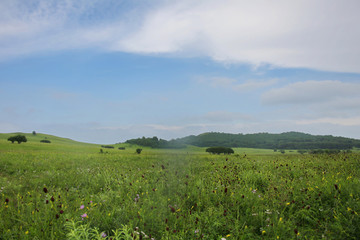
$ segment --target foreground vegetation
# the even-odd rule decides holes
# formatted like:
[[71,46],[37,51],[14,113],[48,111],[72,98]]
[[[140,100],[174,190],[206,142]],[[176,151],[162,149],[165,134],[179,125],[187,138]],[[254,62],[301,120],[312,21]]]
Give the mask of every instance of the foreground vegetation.
[[205,154],[205,149],[157,150],[144,148],[141,154],[135,154],[136,147],[126,146],[126,150],[108,149],[101,154],[99,150],[100,146],[80,143],[48,136],[50,144],[39,143],[45,137],[39,134],[35,136],[27,136],[29,142],[21,144],[12,144],[6,141],[7,136],[0,137],[0,239],[143,239],[147,238],[164,239],[360,239],[360,169],[359,153],[344,153],[331,155],[321,154],[317,155],[289,153],[283,154],[270,151],[260,155],[255,151],[245,153],[236,148],[234,156]]

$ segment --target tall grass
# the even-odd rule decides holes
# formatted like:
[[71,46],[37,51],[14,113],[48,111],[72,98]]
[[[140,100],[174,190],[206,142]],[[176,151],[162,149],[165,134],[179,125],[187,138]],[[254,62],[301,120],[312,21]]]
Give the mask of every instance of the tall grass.
[[[360,159],[358,154],[320,155],[275,154],[263,155],[250,154],[233,156],[197,154],[184,151],[144,151],[139,156],[132,148],[125,151],[109,150],[109,154],[100,154],[98,147],[80,146],[81,151],[69,151],[47,145],[31,147],[3,142],[0,154],[0,239],[144,239],[145,237],[159,239],[353,239],[360,239],[359,197],[360,181]],[[11,146],[7,151],[4,145]]]

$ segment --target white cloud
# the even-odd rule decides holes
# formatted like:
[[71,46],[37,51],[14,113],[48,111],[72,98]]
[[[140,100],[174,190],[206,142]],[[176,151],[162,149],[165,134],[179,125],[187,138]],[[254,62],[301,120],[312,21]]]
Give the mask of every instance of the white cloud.
[[[256,65],[264,63],[284,67],[302,67],[333,71],[360,72],[360,49],[357,44],[360,40],[359,16],[358,11],[360,5],[359,1],[321,0],[316,1],[304,0],[287,1],[283,0],[271,1],[264,0],[246,1],[233,0],[165,1],[138,2],[138,6],[123,9],[126,4],[122,5],[116,1],[87,1],[69,0],[65,1],[37,0],[27,2],[17,0],[13,1],[1,1],[0,6],[2,14],[0,18],[0,54],[3,60],[10,57],[42,51],[82,48],[97,48],[109,51],[120,51],[156,54],[162,53],[201,56],[208,56],[218,61],[227,62],[244,62]],[[111,14],[105,14],[112,4]]]
[[239,92],[252,91],[271,86],[277,83],[280,80],[276,79],[256,80],[255,79],[242,81],[234,79],[235,78],[221,77],[216,77],[206,78],[202,77],[197,79],[199,83],[207,85],[213,88],[218,88],[229,89],[233,91]]
[[317,124],[331,124],[343,126],[360,126],[360,117],[355,117],[351,118],[323,118],[308,120],[302,120],[296,121],[296,124],[304,125]]
[[280,88],[274,88],[263,94],[262,99],[262,103],[271,105],[282,104],[300,104],[298,105],[310,104],[327,103],[334,102],[334,104],[339,105],[349,104],[354,107],[354,100],[358,100],[359,96],[360,88],[360,83],[343,82],[334,80],[326,80],[322,81],[308,81],[292,83]]
[[209,112],[202,116],[201,119],[204,120],[212,122],[222,123],[235,122],[248,121],[253,120],[253,117],[249,115],[236,112],[220,111],[212,111],[214,112]]

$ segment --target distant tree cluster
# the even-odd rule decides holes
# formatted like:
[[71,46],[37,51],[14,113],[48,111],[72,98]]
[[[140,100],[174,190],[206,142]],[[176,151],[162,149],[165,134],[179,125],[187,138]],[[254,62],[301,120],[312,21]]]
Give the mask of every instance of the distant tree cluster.
[[206,149],[206,152],[208,152],[212,154],[233,154],[234,152],[235,151],[231,148],[225,147],[210,147]]
[[186,147],[186,145],[178,142],[176,140],[172,140],[168,141],[161,139],[159,139],[155,136],[151,138],[145,138],[145,137],[134,139],[127,140],[126,143],[149,147],[154,148],[167,148],[171,149],[184,148]]
[[51,143],[51,141],[46,139],[39,141],[42,143]]
[[125,147],[118,147],[119,150],[125,150]]
[[314,150],[310,150],[309,153],[310,154],[338,154],[343,152],[344,153],[351,153],[351,150],[344,150],[342,151],[338,149],[318,149]]
[[8,141],[11,141],[13,144],[15,141],[19,144],[22,142],[27,142],[27,138],[23,135],[15,135],[17,136],[12,136],[8,138]]
[[192,135],[176,140],[174,140],[180,144],[186,144],[201,147],[223,146],[228,147],[258,148],[269,149],[281,149],[285,150],[296,149],[305,149],[309,150],[322,149],[337,149],[344,150],[351,149],[354,147],[360,147],[360,140],[341,137],[327,136],[316,136],[308,134],[296,132],[290,132],[278,134],[263,133],[249,134],[234,134],[210,132],[208,133],[204,133],[197,136]]
[[103,145],[100,147],[105,148],[114,149],[114,146],[108,145]]

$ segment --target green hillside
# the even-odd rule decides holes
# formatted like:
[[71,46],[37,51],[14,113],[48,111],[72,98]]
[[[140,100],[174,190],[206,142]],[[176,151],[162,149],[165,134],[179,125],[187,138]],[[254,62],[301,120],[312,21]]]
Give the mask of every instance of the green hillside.
[[[67,152],[90,152],[99,151],[99,145],[80,142],[72,140],[67,138],[63,138],[47,134],[37,133],[34,135],[31,133],[25,133],[17,132],[15,133],[0,133],[0,151],[44,151]],[[15,136],[17,135],[23,135],[27,138],[27,142],[19,144],[17,142],[13,143],[7,140],[10,136]],[[39,142],[42,140],[48,140],[52,143],[45,143]]]

